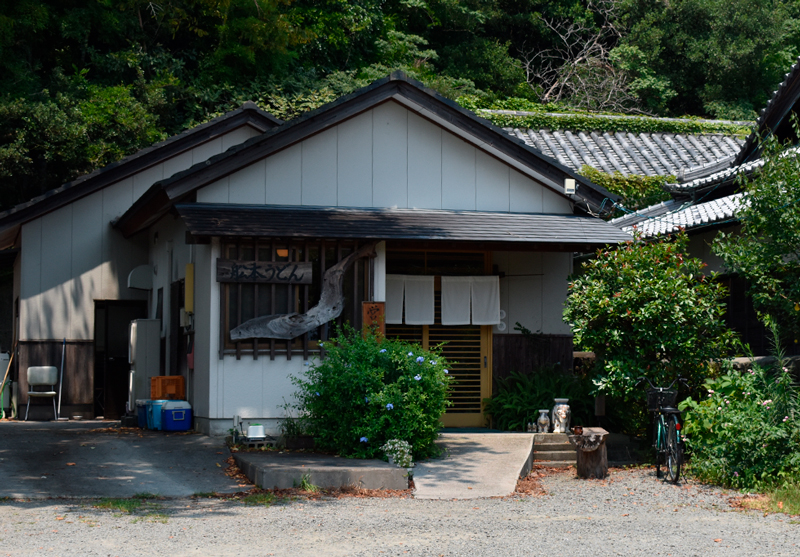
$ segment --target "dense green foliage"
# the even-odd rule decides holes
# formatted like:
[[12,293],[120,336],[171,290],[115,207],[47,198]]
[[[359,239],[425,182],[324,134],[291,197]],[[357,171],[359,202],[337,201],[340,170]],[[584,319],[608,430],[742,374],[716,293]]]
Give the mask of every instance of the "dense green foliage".
[[[528,63],[533,53],[555,52],[555,63],[570,65],[569,53],[561,51],[565,26],[580,28],[578,45],[599,32],[605,59],[582,66],[581,77],[596,83],[608,72],[619,78],[628,107],[658,114],[749,118],[773,90],[799,50],[796,0],[681,1],[657,3],[629,0],[589,2],[582,0],[361,0],[175,0],[170,2],[86,0],[21,0],[0,4],[0,112],[5,116],[0,141],[0,209],[46,191],[95,168],[251,100],[286,119],[345,94],[394,69],[401,69],[451,98],[470,96],[490,104],[509,97],[533,101],[547,95]],[[491,116],[500,125],[597,130],[598,120],[577,114],[565,120],[539,116],[525,119]],[[658,123],[641,119],[603,121],[603,130],[696,132],[710,130],[704,124]],[[580,104],[565,96],[554,108],[562,112]],[[602,32],[610,23],[616,31],[609,35]]]
[[592,423],[594,406],[594,399],[590,394],[592,386],[588,379],[567,373],[559,366],[548,366],[526,373],[512,370],[506,378],[496,378],[497,389],[492,398],[484,399],[484,412],[490,416],[493,428],[510,431],[525,431],[528,423],[535,424],[539,414],[538,409],[551,409],[554,405],[554,398],[568,398],[572,414],[572,424],[584,425]]
[[691,452],[691,471],[702,480],[733,488],[752,490],[761,490],[794,483],[800,480],[800,438],[798,392],[780,354],[770,370],[756,365],[744,372],[731,369],[721,376],[706,381],[703,396],[697,400],[689,398],[679,406],[685,413],[685,440]]
[[435,455],[437,450],[434,444],[441,426],[440,419],[449,403],[447,397],[450,381],[446,362],[436,350],[424,351],[417,345],[346,329],[335,339],[325,342],[326,358],[311,365],[304,377],[294,378],[301,415],[318,448],[335,451],[341,455],[362,458],[383,457],[382,446],[391,439],[405,441],[411,445],[414,458],[419,459]]
[[675,176],[652,176],[630,175],[626,176],[619,172],[609,174],[584,165],[579,172],[594,183],[603,187],[609,191],[622,197],[620,204],[629,210],[634,211],[662,201],[670,199],[670,195],[663,188],[664,184],[675,181]]
[[731,336],[724,323],[724,287],[702,272],[704,262],[686,255],[688,237],[682,232],[671,241],[641,242],[637,239],[615,249],[598,251],[595,258],[584,263],[582,273],[571,281],[564,318],[571,325],[577,347],[596,353],[594,384],[599,392],[628,403],[644,405],[644,389],[635,389],[635,379],[640,376],[647,376],[657,385],[667,385],[680,375],[699,385],[707,375],[710,361],[719,359],[729,350]]
[[765,165],[749,182],[745,182],[746,201],[738,214],[742,229],[736,233],[720,233],[714,244],[714,251],[721,256],[729,268],[747,279],[750,285],[749,295],[762,320],[778,324],[786,341],[795,342],[800,336],[800,260],[800,157],[796,150],[783,150],[772,137],[765,142],[764,157]]
[[[698,118],[676,119],[661,119],[620,115],[593,115],[584,111],[551,103],[543,104],[527,99],[514,97],[503,99],[493,99],[484,95],[462,95],[457,100],[460,105],[476,112],[482,117],[501,127],[559,130],[606,133],[626,132],[633,133],[662,133],[693,134],[716,133],[730,135],[747,136],[752,130],[752,126],[732,123],[726,121],[704,120]],[[524,115],[497,114],[493,110],[517,111],[531,113]]]

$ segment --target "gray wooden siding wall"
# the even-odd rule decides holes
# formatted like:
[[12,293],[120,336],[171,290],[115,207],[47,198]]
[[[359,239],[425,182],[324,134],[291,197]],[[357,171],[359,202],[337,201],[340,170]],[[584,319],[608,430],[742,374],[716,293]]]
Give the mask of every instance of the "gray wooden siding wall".
[[148,262],[147,239],[124,240],[118,231],[111,228],[110,222],[121,215],[156,181],[183,170],[251,137],[256,132],[252,128],[242,127],[116,183],[23,225],[21,261],[21,340],[70,339],[92,339],[94,325],[93,300],[98,299],[145,299],[146,293],[127,289],[127,276],[134,267]]
[[394,102],[390,101],[270,156],[200,190],[197,195],[198,202],[358,207],[390,207],[542,213],[572,213],[569,201],[471,144]]

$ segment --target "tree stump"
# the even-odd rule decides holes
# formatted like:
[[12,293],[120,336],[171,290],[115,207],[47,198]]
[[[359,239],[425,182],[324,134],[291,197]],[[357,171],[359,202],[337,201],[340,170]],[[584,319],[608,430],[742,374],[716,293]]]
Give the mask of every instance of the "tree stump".
[[577,449],[577,471],[578,477],[587,479],[592,478],[601,479],[606,477],[608,473],[608,464],[606,442],[608,432],[601,428],[593,428],[585,427],[581,435],[570,435],[569,440]]

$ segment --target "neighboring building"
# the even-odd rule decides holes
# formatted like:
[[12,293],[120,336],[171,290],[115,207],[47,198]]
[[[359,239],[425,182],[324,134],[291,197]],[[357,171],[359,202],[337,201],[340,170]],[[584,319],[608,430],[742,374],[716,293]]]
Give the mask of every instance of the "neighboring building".
[[757,172],[763,165],[760,153],[758,138],[772,135],[795,146],[799,140],[790,115],[800,110],[800,64],[796,62],[760,115],[753,130],[733,158],[728,153],[717,161],[686,169],[681,175],[685,178],[677,183],[665,185],[672,199],[612,220],[611,224],[632,235],[634,228],[646,239],[674,234],[683,229],[690,236],[689,253],[707,263],[708,270],[722,273],[721,279],[729,289],[727,318],[730,325],[757,355],[768,354],[769,341],[762,323],[758,319],[746,293],[748,286],[744,280],[733,274],[728,273],[721,259],[713,253],[711,246],[719,231],[734,233],[740,228],[736,213],[746,200],[746,195],[738,190],[737,178]]
[[[218,435],[228,430],[234,416],[262,422],[274,432],[294,391],[290,377],[301,374],[331,332],[333,323],[323,323],[299,335],[294,328],[319,303],[326,271],[356,252],[362,255],[344,273],[342,315],[335,320],[361,327],[362,302],[385,302],[387,332],[430,345],[444,342],[458,383],[445,424],[483,426],[481,399],[490,395],[494,364],[512,362],[521,337],[512,330],[516,321],[537,332],[571,358],[571,334],[561,317],[574,253],[626,240],[627,234],[594,216],[613,195],[462,108],[398,73],[282,125],[250,105],[131,157],[0,216],[0,238],[4,248],[20,249],[15,263],[16,337],[19,341],[20,404],[26,403],[24,370],[31,365],[58,364],[61,338],[68,342],[64,399],[65,412],[119,414],[126,398],[128,322],[139,317],[162,319],[162,373],[185,376],[198,430]],[[442,300],[442,290],[461,301],[457,313]],[[273,327],[277,322],[295,331],[282,337]],[[469,289],[451,287],[461,280]]]

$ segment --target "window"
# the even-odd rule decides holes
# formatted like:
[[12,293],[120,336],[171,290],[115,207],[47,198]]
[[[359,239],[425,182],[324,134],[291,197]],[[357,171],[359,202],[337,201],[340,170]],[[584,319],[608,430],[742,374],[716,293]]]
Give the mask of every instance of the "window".
[[[319,341],[327,339],[334,323],[325,324],[310,332],[291,340],[269,339],[257,339],[234,342],[230,338],[230,330],[253,318],[291,313],[305,313],[319,302],[323,273],[357,248],[354,241],[328,242],[299,242],[252,240],[242,240],[223,244],[223,258],[244,261],[279,262],[308,262],[312,264],[313,276],[311,284],[220,283],[221,293],[221,345],[220,358],[224,354],[236,354],[238,359],[243,354],[252,354],[255,359],[260,354],[268,354],[273,360],[276,355],[284,355],[288,358],[297,355],[307,358],[312,353],[319,353]],[[361,322],[361,303],[367,299],[367,293],[370,283],[370,261],[363,259],[354,263],[346,272],[343,283],[345,302],[344,309],[334,325],[340,325],[346,322],[359,329]]]

